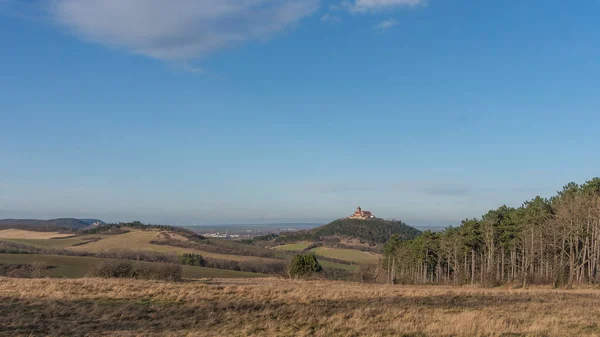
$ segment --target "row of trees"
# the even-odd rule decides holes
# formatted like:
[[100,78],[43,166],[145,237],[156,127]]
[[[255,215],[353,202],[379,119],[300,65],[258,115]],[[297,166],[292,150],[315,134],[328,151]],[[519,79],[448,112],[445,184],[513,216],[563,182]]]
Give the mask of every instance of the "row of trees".
[[440,233],[426,232],[413,240],[405,241],[394,235],[384,246],[383,268],[387,270],[389,283],[441,283],[450,284],[479,283],[487,287],[509,282],[525,286],[529,283],[551,283],[555,286],[572,287],[574,283],[600,283],[600,178],[595,178],[581,185],[570,183],[549,200],[539,197],[526,201],[519,209],[505,206],[490,211],[478,219],[464,219],[459,227],[451,227]]

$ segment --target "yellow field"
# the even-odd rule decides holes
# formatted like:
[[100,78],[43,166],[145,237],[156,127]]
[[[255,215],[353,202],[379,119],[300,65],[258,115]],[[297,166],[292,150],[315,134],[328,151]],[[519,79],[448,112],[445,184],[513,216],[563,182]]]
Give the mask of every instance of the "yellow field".
[[281,260],[260,257],[236,255],[222,254],[187,248],[178,247],[154,244],[150,243],[156,236],[160,232],[156,231],[149,231],[131,230],[130,232],[122,234],[107,236],[104,239],[86,244],[67,248],[72,250],[83,251],[97,252],[115,249],[122,249],[124,248],[136,250],[142,250],[165,253],[175,253],[179,254],[188,253],[196,253],[208,258],[237,261],[249,261],[280,262]]
[[271,279],[220,279],[180,283],[168,283],[156,281],[101,279],[62,280],[58,279],[14,279],[0,278],[0,336],[71,336],[75,335],[98,336],[321,336],[487,337],[600,336],[600,291],[594,289],[565,291],[542,288],[525,290],[462,288],[452,287],[376,285],[327,281],[295,281]]
[[348,249],[335,248],[321,247],[317,247],[310,251],[322,256],[355,263],[360,264],[376,264],[378,261],[380,255],[375,254],[356,250]]
[[70,237],[74,234],[63,234],[56,232],[41,232],[31,231],[16,229],[7,229],[5,230],[0,230],[0,239],[46,239],[61,238]]

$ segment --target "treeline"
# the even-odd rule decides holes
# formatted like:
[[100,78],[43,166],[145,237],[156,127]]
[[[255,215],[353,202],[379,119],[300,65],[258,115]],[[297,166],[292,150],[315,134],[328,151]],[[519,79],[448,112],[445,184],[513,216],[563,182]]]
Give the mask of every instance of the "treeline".
[[180,227],[165,225],[159,225],[145,224],[138,221],[133,222],[104,224],[90,229],[81,230],[77,233],[82,235],[105,234],[118,234],[123,233],[125,228],[130,228],[142,230],[162,230],[172,232],[180,235],[192,240],[201,240],[206,239],[201,235],[190,230]]
[[385,245],[382,266],[387,272],[388,283],[451,284],[479,283],[484,286],[493,286],[507,283],[520,286],[526,286],[531,283],[542,283],[571,288],[574,283],[600,284],[600,178],[595,178],[583,184],[569,183],[553,197],[545,199],[538,196],[517,208],[502,206],[485,214],[481,218],[463,220],[459,227],[451,227],[440,233],[426,232],[411,241],[403,241],[394,235]]
[[30,254],[51,255],[74,256],[129,260],[164,263],[179,263],[179,259],[176,253],[165,253],[141,250],[137,250],[125,248],[114,248],[96,252],[64,249],[56,248],[42,248],[23,244],[4,241],[0,241],[0,254]]
[[256,260],[238,261],[206,258],[199,254],[191,253],[185,253],[179,257],[179,262],[183,265],[221,269],[258,273],[279,275],[283,274],[286,269],[286,261],[270,261],[268,262],[260,260]]

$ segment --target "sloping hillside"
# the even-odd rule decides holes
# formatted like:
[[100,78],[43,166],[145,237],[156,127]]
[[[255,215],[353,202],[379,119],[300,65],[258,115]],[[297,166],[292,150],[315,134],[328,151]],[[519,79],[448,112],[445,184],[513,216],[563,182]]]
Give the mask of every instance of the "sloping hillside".
[[421,232],[416,229],[411,227],[400,221],[385,220],[376,218],[367,220],[349,219],[339,219],[321,227],[314,229],[314,235],[318,238],[336,236],[342,237],[355,238],[368,243],[375,244],[383,244],[394,234],[405,240],[413,239]]
[[88,227],[90,225],[82,220],[71,218],[61,218],[59,219],[44,220],[26,219],[10,219],[0,220],[0,229],[21,229],[39,231],[54,231],[58,229],[80,229]]
[[94,224],[98,224],[102,225],[107,224],[103,221],[98,219],[78,219],[85,222],[90,225]]

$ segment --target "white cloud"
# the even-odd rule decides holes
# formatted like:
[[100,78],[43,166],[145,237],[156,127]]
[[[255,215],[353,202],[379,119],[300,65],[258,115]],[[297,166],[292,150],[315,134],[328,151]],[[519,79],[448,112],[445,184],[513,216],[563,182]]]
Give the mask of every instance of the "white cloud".
[[391,9],[399,7],[411,7],[423,4],[425,3],[425,0],[356,0],[352,1],[343,1],[341,6],[352,12],[357,13],[377,12]]
[[163,60],[187,60],[203,56],[210,53],[248,40],[267,39],[295,24],[318,9],[319,0],[129,0],[56,0],[49,3],[50,12],[56,21],[82,38],[108,46],[125,49],[131,52]]
[[387,19],[389,20],[385,20],[379,23],[373,27],[376,30],[381,31],[385,31],[399,24],[399,22],[393,19]]
[[320,18],[321,23],[336,24],[342,23],[340,22],[342,21],[341,17],[329,14],[330,13],[327,13]]

